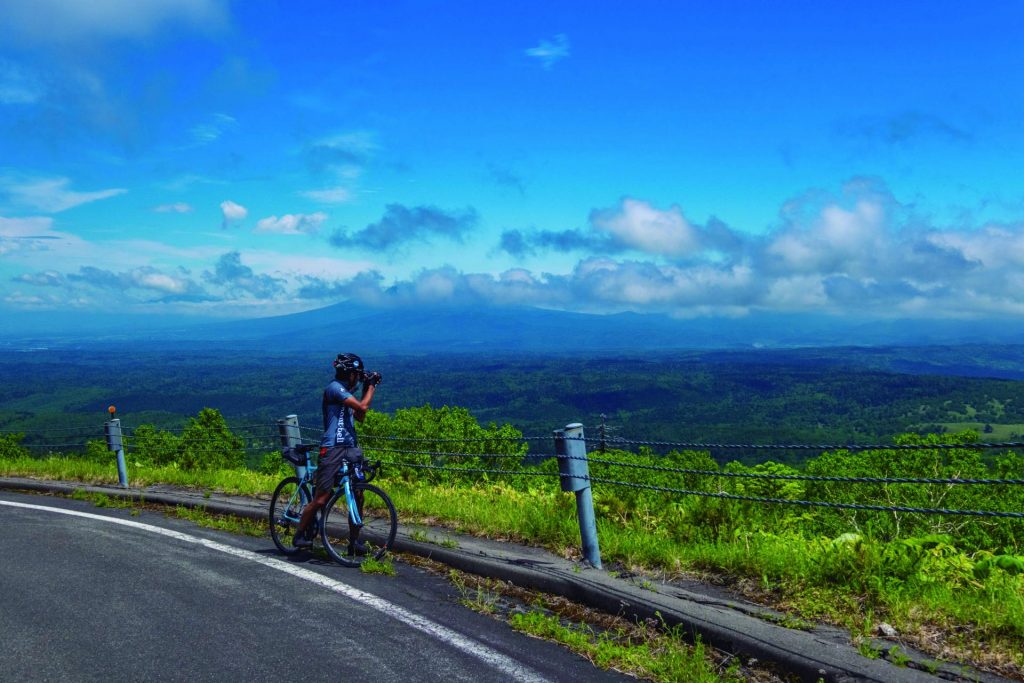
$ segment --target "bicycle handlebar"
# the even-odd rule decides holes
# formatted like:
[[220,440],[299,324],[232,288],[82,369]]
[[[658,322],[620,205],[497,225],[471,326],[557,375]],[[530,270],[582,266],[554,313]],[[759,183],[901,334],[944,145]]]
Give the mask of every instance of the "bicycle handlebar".
[[377,475],[382,462],[378,460],[375,462],[370,462],[368,461],[364,462],[362,469],[364,474],[364,482],[371,482]]

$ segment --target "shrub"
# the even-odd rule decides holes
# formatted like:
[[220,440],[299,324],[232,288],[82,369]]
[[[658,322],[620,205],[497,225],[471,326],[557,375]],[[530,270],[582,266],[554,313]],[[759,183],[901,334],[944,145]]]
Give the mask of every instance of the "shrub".
[[21,458],[29,456],[29,450],[20,445],[25,435],[21,433],[13,433],[9,434],[0,434],[0,458],[9,459]]
[[[519,441],[523,433],[509,425],[498,426],[494,422],[483,428],[466,408],[444,406],[436,409],[428,405],[397,410],[393,415],[370,411],[359,429],[360,442],[369,457],[430,467],[409,467],[400,469],[405,480],[425,480],[431,482],[483,481],[507,479],[509,485],[525,489],[524,477],[506,477],[500,472],[514,472],[522,469],[527,446]],[[461,473],[432,467],[499,470],[499,473]]]
[[204,408],[194,417],[190,419],[180,436],[167,431],[159,430],[151,425],[142,425],[135,429],[129,440],[129,457],[133,462],[157,466],[175,466],[185,470],[224,469],[241,468],[245,463],[244,441],[231,432],[221,413],[217,409]]

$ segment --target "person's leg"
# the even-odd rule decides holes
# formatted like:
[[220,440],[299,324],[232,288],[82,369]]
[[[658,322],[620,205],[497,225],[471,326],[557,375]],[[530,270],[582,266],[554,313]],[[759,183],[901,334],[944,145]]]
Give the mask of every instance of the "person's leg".
[[304,536],[306,531],[313,520],[317,511],[324,507],[330,498],[331,492],[332,491],[328,490],[324,492],[317,492],[311,504],[307,505],[303,512],[300,522],[295,534],[296,538]]
[[320,457],[316,474],[314,499],[304,510],[292,544],[298,547],[308,547],[312,545],[312,533],[307,539],[307,532],[312,532],[311,525],[317,512],[325,506],[329,500],[335,484],[335,479],[340,468],[344,449],[332,448]]

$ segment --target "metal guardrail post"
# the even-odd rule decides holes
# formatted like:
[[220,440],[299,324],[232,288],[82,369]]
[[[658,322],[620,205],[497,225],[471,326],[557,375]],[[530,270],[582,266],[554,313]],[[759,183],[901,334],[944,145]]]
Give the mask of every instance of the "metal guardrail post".
[[[277,420],[279,434],[282,449],[297,447],[301,442],[301,434],[297,415],[293,414],[281,419]],[[293,465],[296,474],[300,479],[304,477],[306,469],[305,466]]]
[[562,491],[573,491],[576,497],[582,549],[584,557],[593,567],[598,569],[602,568],[596,525],[584,434],[582,424],[572,422],[563,429],[554,431],[556,455],[559,466]]
[[110,451],[116,452],[119,485],[124,488],[128,488],[128,481],[124,451],[121,424],[119,418],[115,418],[106,422],[104,426],[107,446]]

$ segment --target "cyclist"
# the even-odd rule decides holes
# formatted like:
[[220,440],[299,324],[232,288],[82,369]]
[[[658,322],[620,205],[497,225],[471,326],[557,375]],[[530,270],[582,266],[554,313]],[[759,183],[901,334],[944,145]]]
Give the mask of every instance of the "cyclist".
[[[340,353],[333,362],[335,370],[335,379],[327,385],[323,393],[322,404],[324,431],[321,443],[319,464],[316,474],[314,499],[304,510],[293,540],[294,547],[310,547],[312,543],[312,529],[316,512],[324,507],[329,500],[342,464],[346,460],[354,465],[362,462],[362,452],[358,444],[353,420],[362,422],[374,396],[376,386],[382,379],[379,372],[366,373],[364,363],[358,355],[350,353]],[[357,551],[362,544],[357,539],[358,529],[350,529],[349,554]],[[362,399],[358,399],[353,395],[360,381],[363,385]]]

